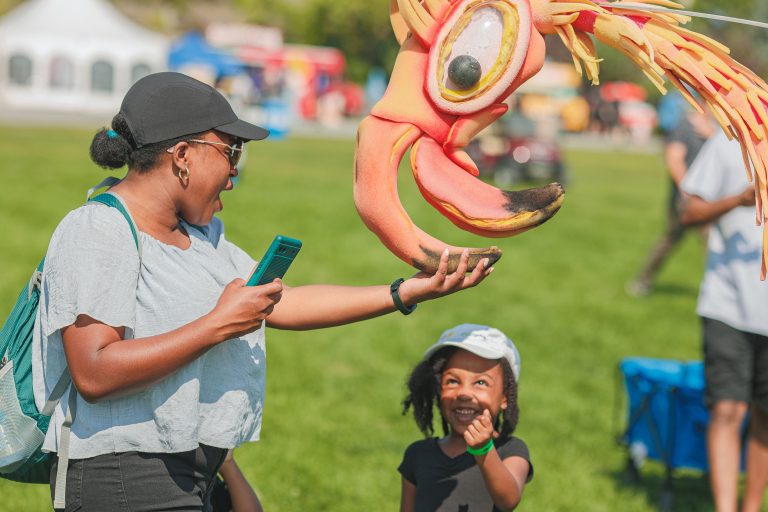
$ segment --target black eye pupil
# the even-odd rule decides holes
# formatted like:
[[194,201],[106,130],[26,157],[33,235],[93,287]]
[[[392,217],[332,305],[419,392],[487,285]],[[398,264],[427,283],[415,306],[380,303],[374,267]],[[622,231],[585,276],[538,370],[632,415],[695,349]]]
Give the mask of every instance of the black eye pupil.
[[464,90],[471,88],[478,83],[482,75],[482,71],[478,60],[471,56],[467,55],[460,55],[452,60],[448,68],[448,77],[459,89]]

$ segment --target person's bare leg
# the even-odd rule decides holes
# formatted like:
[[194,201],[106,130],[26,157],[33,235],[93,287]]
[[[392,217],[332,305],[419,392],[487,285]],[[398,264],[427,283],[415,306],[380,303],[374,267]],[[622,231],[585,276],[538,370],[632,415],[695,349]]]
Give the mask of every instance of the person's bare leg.
[[747,453],[746,483],[742,508],[742,512],[759,512],[768,479],[768,416],[757,407],[752,406]]
[[663,265],[671,254],[673,250],[683,238],[686,228],[680,224],[678,220],[670,218],[667,229],[663,235],[655,242],[640,272],[627,286],[627,291],[630,295],[638,297],[645,296],[651,292],[654,280]]
[[747,410],[747,403],[730,400],[716,401],[710,412],[710,421],[707,434],[708,454],[710,474],[710,480],[715,506],[717,512],[736,512],[738,507],[738,485],[740,457],[740,427]]

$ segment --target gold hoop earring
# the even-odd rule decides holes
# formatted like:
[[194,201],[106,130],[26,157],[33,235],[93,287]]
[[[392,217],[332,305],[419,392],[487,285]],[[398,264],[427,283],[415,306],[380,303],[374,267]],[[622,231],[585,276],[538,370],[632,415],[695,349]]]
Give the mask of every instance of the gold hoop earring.
[[179,171],[178,175],[181,182],[184,187],[188,186],[190,173],[187,165],[183,169],[179,169]]

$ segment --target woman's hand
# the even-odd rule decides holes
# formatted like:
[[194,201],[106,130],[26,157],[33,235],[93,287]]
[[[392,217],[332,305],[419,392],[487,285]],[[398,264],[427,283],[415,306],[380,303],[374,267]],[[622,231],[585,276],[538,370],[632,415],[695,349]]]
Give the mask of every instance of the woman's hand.
[[208,315],[218,327],[223,340],[238,337],[256,330],[261,327],[262,323],[272,312],[275,305],[281,300],[284,287],[282,281],[276,279],[271,283],[258,286],[246,286],[244,279],[235,279],[226,286],[213,310]]
[[482,415],[474,419],[464,432],[464,438],[468,446],[474,449],[479,449],[484,447],[490,440],[498,437],[498,433],[494,430],[492,418],[489,410],[485,409]]
[[489,261],[487,258],[480,261],[472,272],[467,274],[469,250],[465,249],[461,256],[457,269],[454,273],[448,274],[448,258],[449,252],[447,248],[441,256],[437,272],[433,275],[422,272],[416,274],[411,278],[402,283],[399,290],[400,297],[406,305],[410,305],[444,296],[462,290],[476,286],[493,271],[493,267],[487,267]]

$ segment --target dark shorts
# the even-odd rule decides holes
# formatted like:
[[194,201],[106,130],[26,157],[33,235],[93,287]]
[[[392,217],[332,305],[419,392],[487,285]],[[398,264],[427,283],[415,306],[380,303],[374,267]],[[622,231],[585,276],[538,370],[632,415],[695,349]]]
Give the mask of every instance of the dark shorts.
[[[66,490],[66,512],[143,512],[156,511],[205,512],[209,511],[208,498],[213,480],[228,450],[201,445],[197,450],[187,452],[158,454],[134,452],[101,455],[92,458],[69,460]],[[54,462],[51,474],[51,494],[55,488],[57,462]]]
[[768,414],[768,337],[738,330],[722,322],[707,318],[702,318],[704,363],[705,371],[706,389],[705,398],[708,407],[717,401],[731,400],[755,404]]

